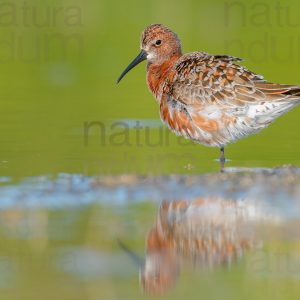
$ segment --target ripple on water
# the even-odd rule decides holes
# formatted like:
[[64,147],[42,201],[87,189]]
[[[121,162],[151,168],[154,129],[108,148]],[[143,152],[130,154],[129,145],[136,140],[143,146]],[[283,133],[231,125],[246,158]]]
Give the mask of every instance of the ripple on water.
[[8,209],[13,207],[24,208],[41,208],[60,209],[70,206],[79,206],[94,203],[99,203],[109,205],[126,205],[133,202],[153,201],[158,203],[166,199],[193,199],[197,197],[215,197],[251,203],[266,214],[275,214],[281,217],[298,218],[300,214],[300,169],[291,167],[284,167],[275,169],[229,169],[223,174],[214,173],[210,174],[192,175],[151,176],[147,177],[132,175],[110,176],[99,176],[89,177],[78,174],[67,174],[63,173],[56,176],[42,176],[26,178],[19,183],[0,186],[0,210]]

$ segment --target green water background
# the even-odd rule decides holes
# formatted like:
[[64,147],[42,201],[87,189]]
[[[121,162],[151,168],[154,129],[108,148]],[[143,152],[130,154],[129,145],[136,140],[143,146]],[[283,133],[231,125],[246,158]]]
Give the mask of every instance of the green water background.
[[[144,27],[152,23],[163,23],[179,34],[185,52],[204,51],[215,54],[228,54],[245,58],[244,65],[262,75],[269,81],[300,85],[300,2],[295,0],[286,2],[262,1],[145,1],[110,1],[106,0],[36,1],[0,1],[0,175],[17,182],[25,177],[49,174],[53,176],[59,173],[78,173],[84,175],[102,175],[126,173],[153,174],[217,172],[219,150],[188,143],[160,128],[158,106],[145,84],[145,64],[133,69],[118,86],[116,80],[125,67],[139,53],[139,36]],[[143,253],[145,235],[154,222],[158,207],[150,201],[120,209],[106,205],[90,205],[83,208],[68,208],[56,211],[47,209],[26,210],[15,208],[0,213],[0,236],[1,246],[0,279],[1,299],[140,299],[142,295],[138,283],[138,273],[125,256],[120,261],[128,264],[111,270],[116,255],[123,255],[115,242],[116,235],[121,236],[137,253]],[[299,274],[289,265],[274,268],[263,258],[253,274],[251,267],[258,260],[250,255],[229,270],[220,268],[214,272],[203,273],[188,269],[183,272],[180,283],[166,298],[241,299],[299,299]],[[299,107],[282,117],[258,135],[252,136],[226,148],[228,166],[273,167],[284,164],[300,165],[300,146]],[[73,249],[94,250],[109,261],[98,275],[80,277],[80,267],[74,262]],[[269,257],[290,258],[299,252],[299,241],[288,242],[284,234],[274,236],[264,249]],[[124,126],[135,125],[137,120],[151,127],[139,131],[140,141],[134,129],[124,131]],[[166,137],[154,147],[146,143],[146,135],[154,142],[159,140],[160,131]],[[84,124],[97,123],[89,129],[88,143],[84,131]],[[75,265],[75,272],[67,272],[64,268]],[[110,127],[117,122],[123,122],[117,127]],[[130,274],[119,272],[125,269]]]
[[[194,172],[199,173],[218,170],[218,164],[214,161],[219,155],[219,150],[189,143],[182,146],[181,139],[170,133],[168,142],[159,142],[158,128],[150,128],[150,139],[156,146],[149,146],[145,140],[145,128],[140,131],[142,141],[137,142],[136,131],[132,130],[129,137],[123,135],[124,125],[111,129],[111,124],[120,120],[155,120],[160,123],[158,105],[148,90],[145,81],[145,64],[140,65],[128,74],[120,84],[116,86],[116,79],[138,52],[140,34],[144,27],[152,23],[164,23],[178,33],[185,52],[204,51],[215,54],[228,53],[245,59],[244,65],[264,76],[269,81],[292,84],[300,83],[298,68],[300,63],[300,27],[298,16],[300,5],[297,1],[281,2],[265,1],[261,2],[229,1],[163,1],[140,2],[136,1],[100,1],[27,1],[25,5],[18,1],[3,2],[0,8],[0,61],[1,65],[0,100],[0,174],[17,178],[26,176],[64,172],[88,174],[135,173],[150,174]],[[227,156],[231,161],[228,166],[263,166],[272,167],[283,164],[299,164],[299,107],[279,119],[264,131],[227,147]],[[102,132],[98,126],[90,127],[87,147],[84,132],[84,124],[99,122],[105,126]],[[115,133],[121,134],[112,142],[108,139]],[[101,143],[103,136],[107,137],[105,143]]]

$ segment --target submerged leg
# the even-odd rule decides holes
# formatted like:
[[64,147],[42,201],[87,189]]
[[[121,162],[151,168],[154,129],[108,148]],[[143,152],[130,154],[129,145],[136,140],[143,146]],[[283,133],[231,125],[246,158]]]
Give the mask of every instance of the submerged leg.
[[226,159],[225,158],[225,154],[224,147],[221,147],[220,150],[220,171],[223,172],[224,172],[224,167]]

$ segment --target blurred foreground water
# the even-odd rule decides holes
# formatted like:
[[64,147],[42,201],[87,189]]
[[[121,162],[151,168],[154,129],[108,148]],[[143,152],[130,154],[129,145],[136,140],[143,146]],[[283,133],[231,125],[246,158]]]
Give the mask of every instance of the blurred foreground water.
[[[140,32],[150,23],[164,23],[178,33],[186,51],[204,51],[214,54],[227,54],[244,58],[243,65],[265,76],[266,80],[289,84],[299,84],[299,1],[279,2],[266,0],[254,3],[229,1],[142,2],[136,0],[115,2],[106,0],[88,1],[10,1],[0,2],[0,61],[1,65],[0,100],[0,300],[60,300],[141,299],[145,293],[168,299],[300,299],[299,219],[300,170],[292,167],[273,169],[277,165],[292,164],[300,167],[299,106],[279,119],[267,129],[226,148],[227,166],[240,166],[246,169],[228,169],[226,174],[207,174],[218,170],[219,150],[200,146],[177,137],[161,124],[157,106],[145,83],[145,64],[140,66],[117,87],[115,82],[121,71],[138,52]],[[144,174],[169,176],[96,176],[99,174]],[[262,165],[271,169],[252,169]],[[201,175],[167,175],[174,174],[203,174]]]
[[225,174],[179,175],[145,177],[132,175],[90,177],[68,174],[27,178],[18,182],[10,182],[10,178],[2,177],[0,191],[0,279],[1,299],[139,299],[145,294],[173,299],[191,298],[198,299],[200,295],[207,299],[300,299],[300,169],[288,167],[274,169],[228,169]]

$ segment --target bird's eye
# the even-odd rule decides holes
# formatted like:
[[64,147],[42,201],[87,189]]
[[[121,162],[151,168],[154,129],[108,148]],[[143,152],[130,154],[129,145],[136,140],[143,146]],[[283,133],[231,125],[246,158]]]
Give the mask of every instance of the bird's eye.
[[160,46],[162,41],[160,40],[156,40],[155,45],[159,46],[159,44]]

